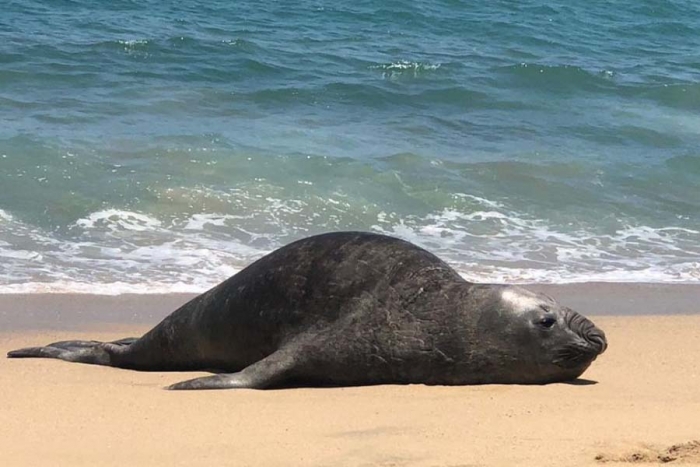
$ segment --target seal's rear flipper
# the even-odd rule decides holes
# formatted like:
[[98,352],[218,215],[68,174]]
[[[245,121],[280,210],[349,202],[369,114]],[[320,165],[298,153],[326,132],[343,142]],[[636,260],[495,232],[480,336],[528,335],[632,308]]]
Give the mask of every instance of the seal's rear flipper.
[[277,351],[236,373],[222,374],[206,377],[202,377],[184,381],[171,385],[166,389],[175,390],[218,389],[263,389],[278,386],[290,377],[290,373],[295,364],[295,353],[287,349],[282,349]]
[[112,366],[112,356],[117,353],[120,349],[126,347],[138,339],[136,338],[126,338],[110,343],[106,343],[95,341],[81,341],[77,340],[56,342],[43,347],[32,347],[15,350],[8,352],[7,358],[53,358],[71,362],[75,362],[101,365]]

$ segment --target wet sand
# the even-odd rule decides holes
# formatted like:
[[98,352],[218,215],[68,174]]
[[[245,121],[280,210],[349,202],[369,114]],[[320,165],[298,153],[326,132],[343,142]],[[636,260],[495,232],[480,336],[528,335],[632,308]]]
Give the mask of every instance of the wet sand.
[[[206,373],[147,373],[39,359],[0,359],[0,383],[4,397],[0,412],[0,448],[3,466],[115,465],[347,466],[598,465],[628,465],[642,462],[700,464],[700,285],[581,284],[562,286],[533,286],[590,316],[607,334],[610,347],[576,383],[533,386],[426,387],[421,385],[348,388],[174,392],[162,390],[163,386]],[[0,295],[0,351],[66,339],[108,340],[141,334],[187,299],[186,295],[148,296]]]

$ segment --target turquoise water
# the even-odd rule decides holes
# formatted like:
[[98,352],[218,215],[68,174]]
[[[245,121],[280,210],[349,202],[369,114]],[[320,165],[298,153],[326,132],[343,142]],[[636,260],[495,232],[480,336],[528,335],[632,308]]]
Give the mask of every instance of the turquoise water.
[[449,261],[467,278],[482,281],[700,281],[700,19],[700,7],[681,1],[562,2],[358,1],[343,7],[327,2],[23,0],[3,2],[0,17],[0,292],[29,291],[155,292],[204,290],[262,255],[294,239],[328,230],[357,229],[388,233],[414,241]]

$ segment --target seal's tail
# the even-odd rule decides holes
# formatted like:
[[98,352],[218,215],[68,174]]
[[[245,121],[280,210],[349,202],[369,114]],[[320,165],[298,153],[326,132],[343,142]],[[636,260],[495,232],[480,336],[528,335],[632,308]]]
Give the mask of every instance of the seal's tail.
[[107,343],[95,341],[81,341],[77,340],[56,342],[42,347],[32,347],[19,349],[8,352],[8,358],[53,358],[71,362],[75,362],[110,366],[114,366],[113,357],[127,346],[134,342],[139,338],[127,338],[116,341]]

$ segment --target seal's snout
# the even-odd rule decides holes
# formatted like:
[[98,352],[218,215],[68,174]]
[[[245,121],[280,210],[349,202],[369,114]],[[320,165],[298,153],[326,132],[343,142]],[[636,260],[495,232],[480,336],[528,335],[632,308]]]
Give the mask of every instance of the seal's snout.
[[570,330],[575,334],[576,338],[571,340],[569,343],[558,349],[553,363],[561,367],[570,369],[577,368],[586,367],[601,354],[607,349],[607,340],[604,332],[598,328],[589,319],[570,309],[565,319],[569,325]]
[[607,340],[604,332],[596,327],[594,327],[587,331],[585,335],[585,339],[590,343],[597,348],[599,354],[602,354],[607,348]]
[[607,349],[607,340],[604,332],[593,324],[591,321],[582,315],[570,309],[566,319],[571,329],[586,341],[599,355]]

